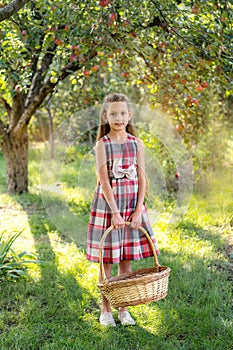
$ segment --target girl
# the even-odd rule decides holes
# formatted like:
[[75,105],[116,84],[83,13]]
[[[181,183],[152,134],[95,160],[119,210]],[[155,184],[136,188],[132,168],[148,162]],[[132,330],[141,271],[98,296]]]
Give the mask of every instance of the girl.
[[[96,161],[97,167],[98,183],[94,197],[88,228],[87,251],[86,256],[88,260],[95,262],[99,262],[99,242],[106,229],[113,224],[114,228],[107,237],[103,249],[103,259],[104,267],[107,278],[111,277],[112,263],[118,263],[118,274],[122,274],[131,271],[131,265],[130,260],[139,260],[146,257],[153,256],[153,253],[146,238],[137,228],[141,225],[149,233],[155,245],[157,255],[159,253],[144,203],[144,199],[146,186],[146,179],[144,171],[144,149],[143,142],[135,136],[135,132],[132,123],[132,113],[130,109],[128,98],[123,94],[115,93],[105,97],[100,114],[100,123],[98,131],[96,147]],[[100,319],[100,324],[106,326],[116,326],[115,322],[112,315],[110,303],[102,294],[102,303]],[[123,325],[134,325],[135,322],[126,308],[119,308],[118,318]],[[125,221],[131,221],[131,227],[125,226]]]

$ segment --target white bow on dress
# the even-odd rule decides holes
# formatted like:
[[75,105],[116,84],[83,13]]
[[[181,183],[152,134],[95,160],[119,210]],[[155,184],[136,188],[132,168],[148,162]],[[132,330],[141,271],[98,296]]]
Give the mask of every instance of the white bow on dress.
[[129,179],[134,180],[137,174],[135,165],[133,164],[127,168],[122,168],[119,166],[115,166],[112,170],[112,172],[115,178],[120,178],[127,177]]

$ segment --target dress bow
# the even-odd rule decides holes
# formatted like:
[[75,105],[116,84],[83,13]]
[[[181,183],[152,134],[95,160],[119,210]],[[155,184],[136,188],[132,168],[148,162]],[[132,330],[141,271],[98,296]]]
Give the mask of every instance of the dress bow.
[[119,166],[114,167],[114,170],[113,168],[112,172],[115,178],[120,178],[127,177],[129,179],[134,180],[136,176],[137,172],[136,173],[136,168],[134,164],[133,164],[127,168],[122,168]]

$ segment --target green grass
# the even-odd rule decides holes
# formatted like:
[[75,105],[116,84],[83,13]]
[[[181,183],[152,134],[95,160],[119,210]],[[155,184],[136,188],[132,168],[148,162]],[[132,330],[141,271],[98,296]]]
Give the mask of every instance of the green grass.
[[[51,219],[44,207],[44,203],[59,208],[65,200],[69,205],[71,214],[70,219],[75,221],[75,216],[81,216],[83,220],[82,234],[87,223],[90,200],[89,188],[91,179],[89,173],[83,187],[77,188],[75,169],[79,169],[82,159],[78,157],[77,161],[68,162],[64,167],[64,197],[57,197],[53,194],[42,200],[39,183],[40,148],[34,148],[30,153],[30,193],[19,196],[8,195],[5,190],[4,172],[0,173],[0,205],[1,211],[0,230],[10,234],[23,230],[22,234],[15,243],[13,248],[17,251],[25,250],[37,253],[38,257],[44,264],[31,266],[29,270],[30,279],[0,283],[0,350],[7,350],[80,350],[84,349],[127,350],[231,350],[233,345],[232,324],[232,252],[230,248],[232,233],[233,192],[231,184],[231,174],[225,171],[224,177],[218,174],[210,175],[204,192],[192,196],[187,214],[176,227],[169,230],[165,221],[160,220],[158,225],[154,227],[161,252],[159,262],[170,267],[169,293],[166,299],[153,303],[131,307],[130,310],[137,323],[136,327],[122,327],[118,321],[116,329],[105,329],[100,326],[98,320],[100,312],[100,298],[97,286],[98,272],[98,265],[85,260],[85,248],[78,246],[74,231],[70,237],[69,232],[64,231],[64,227],[70,228],[68,221],[65,226],[59,226],[62,218]],[[133,269],[152,266],[153,258],[133,263]],[[4,161],[0,154],[0,169],[5,169]],[[112,312],[117,318],[117,309]],[[77,235],[80,227],[76,225]]]

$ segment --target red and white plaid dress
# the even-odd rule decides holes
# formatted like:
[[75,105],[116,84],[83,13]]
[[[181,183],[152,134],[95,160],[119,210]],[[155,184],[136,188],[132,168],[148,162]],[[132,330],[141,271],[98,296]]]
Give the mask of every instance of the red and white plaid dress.
[[[137,168],[137,161],[138,149],[137,140],[135,136],[128,134],[127,141],[123,143],[113,142],[106,134],[102,139],[104,143],[105,147],[107,162],[107,167],[111,186],[113,190],[115,200],[117,205],[124,220],[127,221],[136,208],[138,191],[138,182],[137,171],[134,179],[124,176],[120,178],[115,178],[113,170],[116,164],[119,167],[126,170],[133,165]],[[123,260],[139,260],[154,255],[145,235],[140,230],[131,228],[127,226],[121,229],[113,229],[106,238],[103,249],[103,263],[118,263]],[[99,182],[94,195],[88,228],[87,249],[86,258],[91,261],[95,262],[99,262],[99,243],[102,236],[106,229],[112,225],[112,216],[110,208],[104,197],[101,184]],[[151,225],[150,225],[146,209],[144,204],[142,215],[142,222],[141,226],[148,232],[155,246],[156,252],[158,255],[159,252]]]

